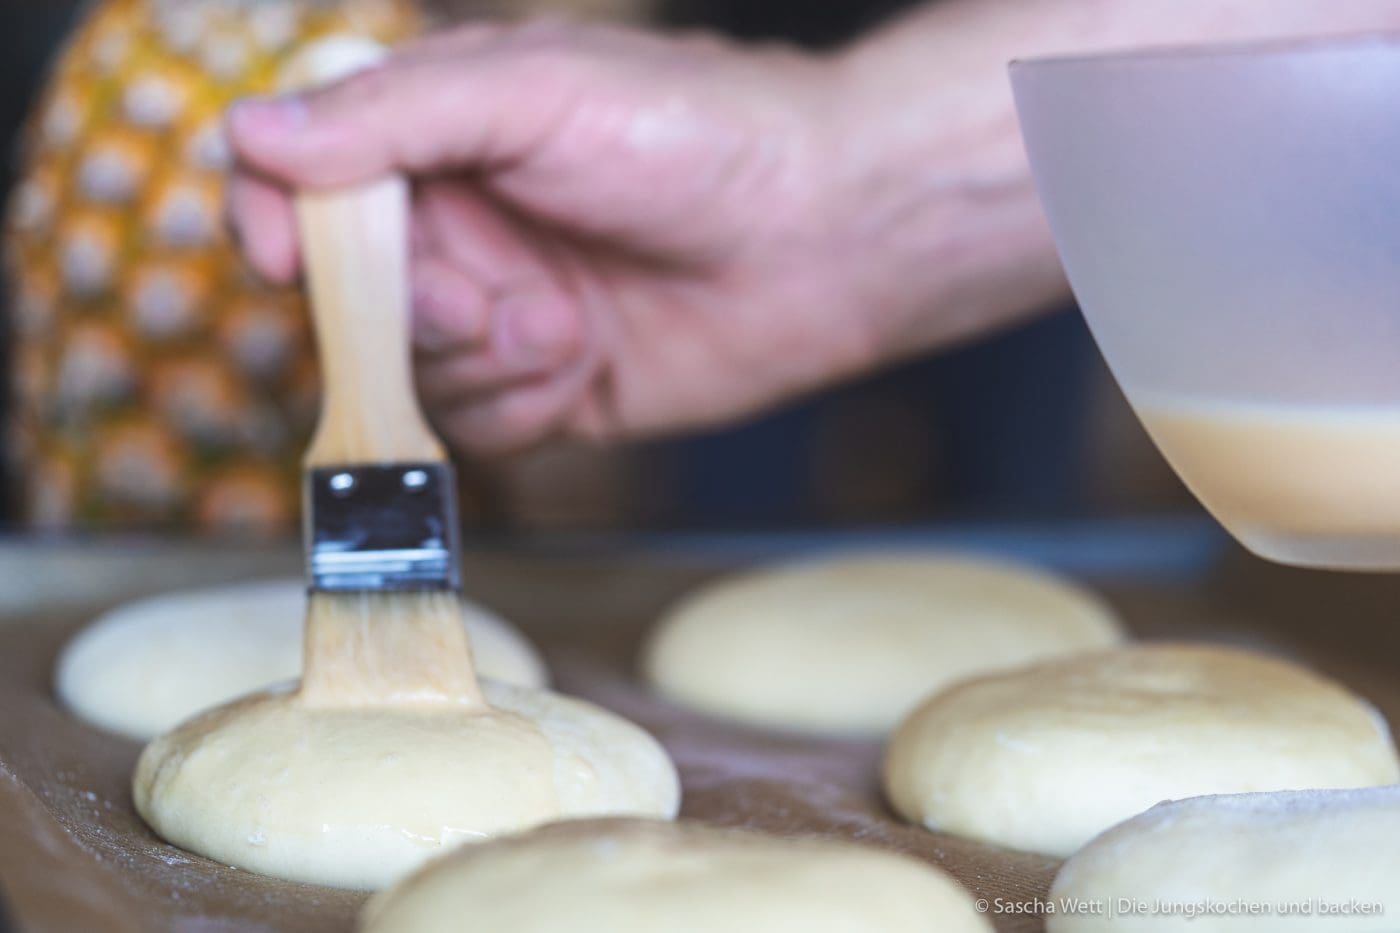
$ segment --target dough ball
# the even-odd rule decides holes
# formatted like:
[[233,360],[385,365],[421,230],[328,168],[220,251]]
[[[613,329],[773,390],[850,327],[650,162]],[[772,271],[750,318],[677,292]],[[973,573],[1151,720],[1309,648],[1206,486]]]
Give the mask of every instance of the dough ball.
[[1101,600],[1080,587],[1044,572],[1000,561],[938,554],[842,557],[759,570],[720,580],[692,593],[662,620],[644,653],[645,677],[670,699],[717,715],[760,725],[824,733],[885,734],[922,698],[964,677],[1117,644],[1123,637],[1113,614]]
[[899,813],[930,828],[1014,848],[1053,855],[1068,855],[1101,831],[1163,800],[1204,794],[1377,785],[1400,780],[1396,753],[1384,720],[1372,706],[1339,685],[1285,661],[1239,650],[1203,645],[1161,644],[1132,646],[969,680],[925,701],[895,732],[885,757],[884,778],[888,796]]
[[[1064,865],[1051,890],[1051,900],[1098,901],[1119,914],[1113,917],[1077,913],[1051,916],[1049,933],[1170,933],[1274,933],[1297,930],[1306,933],[1392,933],[1400,923],[1400,844],[1400,786],[1353,790],[1296,791],[1192,798],[1161,804],[1099,836]],[[1267,905],[1269,912],[1227,914],[1220,911],[1237,902]],[[1165,905],[1168,910],[1155,914],[1136,908],[1131,902]],[[1185,909],[1201,912],[1192,918]]]
[[563,818],[604,815],[674,816],[680,800],[676,770],[660,745],[640,727],[590,704],[546,691],[485,682],[490,712],[457,710],[449,706],[311,708],[289,691],[262,693],[204,713],[149,743],[138,763],[132,787],[138,813],[165,840],[221,862],[271,876],[339,887],[373,889],[391,882],[451,847]]
[[[302,630],[307,604],[304,580],[288,578],[177,592],[128,603],[99,617],[70,641],[59,658],[55,675],[58,697],[76,715],[101,728],[143,741],[168,730],[198,712],[300,675],[302,656]],[[526,686],[544,686],[548,676],[538,652],[516,628],[480,606],[464,603],[464,616],[477,667],[485,677]]]
[[976,911],[971,896],[945,874],[924,863],[890,852],[842,842],[786,839],[688,824],[663,824],[634,821],[601,821],[558,825],[456,853],[433,864],[371,901],[364,914],[363,933],[454,933],[466,929],[538,933],[898,933],[990,933],[991,927]]

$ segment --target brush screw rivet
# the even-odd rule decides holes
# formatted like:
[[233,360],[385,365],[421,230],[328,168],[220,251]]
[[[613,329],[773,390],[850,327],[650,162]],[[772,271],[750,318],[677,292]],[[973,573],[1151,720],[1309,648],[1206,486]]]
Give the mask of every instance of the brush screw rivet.
[[429,477],[426,471],[419,469],[413,469],[405,472],[402,476],[402,483],[404,487],[410,490],[419,490],[425,488],[429,481]]
[[340,497],[348,496],[353,491],[355,484],[355,479],[353,475],[346,472],[334,474],[330,477],[328,483],[332,493]]

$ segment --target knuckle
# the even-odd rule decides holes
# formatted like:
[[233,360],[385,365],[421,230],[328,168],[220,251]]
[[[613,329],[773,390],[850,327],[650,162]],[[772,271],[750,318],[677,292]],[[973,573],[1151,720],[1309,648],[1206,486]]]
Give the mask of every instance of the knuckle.
[[507,35],[511,41],[527,44],[539,43],[546,44],[556,43],[569,39],[579,26],[576,21],[559,11],[531,16],[509,27]]
[[317,98],[351,106],[357,106],[386,98],[392,93],[398,82],[398,72],[405,67],[405,63],[385,62],[357,72],[331,87],[313,96],[313,105]]

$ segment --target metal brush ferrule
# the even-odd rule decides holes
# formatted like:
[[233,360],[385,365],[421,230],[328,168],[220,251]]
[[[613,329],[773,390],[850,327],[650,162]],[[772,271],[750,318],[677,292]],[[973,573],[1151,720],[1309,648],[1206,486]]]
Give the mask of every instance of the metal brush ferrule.
[[309,587],[313,591],[374,591],[459,589],[458,532],[454,470],[445,462],[366,464],[313,468],[306,474],[305,511]]

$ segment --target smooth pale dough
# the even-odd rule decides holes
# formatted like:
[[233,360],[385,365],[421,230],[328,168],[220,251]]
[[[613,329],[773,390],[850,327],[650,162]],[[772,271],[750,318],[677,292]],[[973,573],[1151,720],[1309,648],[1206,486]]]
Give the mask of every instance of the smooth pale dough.
[[907,718],[891,738],[883,770],[887,796],[902,815],[936,830],[1049,855],[1068,855],[1103,830],[1163,800],[1219,793],[1370,786],[1400,781],[1400,768],[1386,723],[1372,706],[1337,684],[1285,661],[1243,651],[1204,645],[1158,644],[1127,647],[971,680],[931,698]]
[[[1099,836],[1064,865],[1054,883],[1050,899],[1096,900],[1120,909],[1119,899],[1165,905],[1196,905],[1217,910],[1240,901],[1268,905],[1272,913],[1201,914],[1190,919],[1182,912],[1153,915],[1130,910],[1113,917],[1063,913],[1049,917],[1049,933],[1167,933],[1186,930],[1195,933],[1394,933],[1400,922],[1400,786],[1355,790],[1305,791],[1199,797],[1161,804]],[[1353,902],[1373,911],[1361,914]],[[1310,902],[1312,914],[1300,913]]]
[[218,861],[276,877],[340,887],[379,889],[453,846],[563,818],[617,814],[673,818],[679,806],[679,785],[674,768],[662,747],[642,729],[596,706],[546,691],[484,682],[491,711],[460,711],[442,707],[310,708],[294,693],[274,690],[209,711],[151,742],[140,757],[132,785],[137,811],[163,839]]
[[759,570],[719,580],[689,595],[661,621],[643,654],[644,676],[662,693],[679,702],[721,716],[756,724],[814,732],[885,735],[923,696],[968,676],[1115,645],[1124,638],[1114,615],[1100,599],[1080,587],[1044,572],[1003,561],[938,554],[849,556]]
[[[99,617],[70,641],[59,658],[55,674],[58,697],[75,714],[100,728],[145,741],[199,712],[300,675],[302,660],[302,631],[307,609],[304,580],[288,578],[177,592],[129,603]],[[464,602],[464,618],[477,667],[486,678],[528,686],[543,686],[547,681],[546,668],[537,650],[509,623],[481,607]]]
[[456,853],[432,864],[370,902],[363,917],[362,933],[459,933],[462,929],[519,933],[767,933],[990,933],[991,927],[975,909],[971,896],[948,876],[929,865],[895,853],[842,842],[786,839],[695,825],[610,820],[558,825]]

